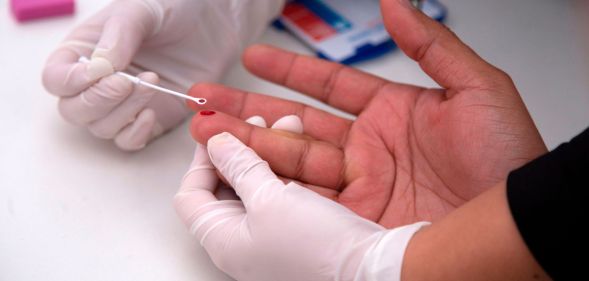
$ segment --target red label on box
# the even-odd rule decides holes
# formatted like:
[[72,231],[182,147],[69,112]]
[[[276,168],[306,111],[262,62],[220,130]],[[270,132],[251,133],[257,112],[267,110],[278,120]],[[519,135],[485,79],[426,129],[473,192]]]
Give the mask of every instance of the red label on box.
[[316,41],[320,41],[338,33],[337,31],[326,22],[303,5],[298,3],[289,3],[283,11],[283,16],[289,20],[305,33]]

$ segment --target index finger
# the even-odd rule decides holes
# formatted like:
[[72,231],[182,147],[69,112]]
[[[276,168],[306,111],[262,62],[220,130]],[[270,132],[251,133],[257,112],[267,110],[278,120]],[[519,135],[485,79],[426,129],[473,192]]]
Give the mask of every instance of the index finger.
[[[214,84],[199,84],[192,87],[189,95],[203,97],[207,99],[206,109],[211,109],[224,112],[238,118],[243,119],[247,118],[253,115],[260,115],[266,120],[271,123],[275,122],[279,119],[287,115],[297,115],[302,121],[304,125],[304,133],[316,139],[326,141],[340,147],[346,142],[346,137],[351,125],[351,121],[321,110],[296,102],[281,99],[259,94],[251,93]],[[201,110],[203,107],[192,102],[187,103],[194,110]]]
[[332,144],[295,134],[257,127],[246,123],[239,119],[220,112],[211,115],[206,111],[202,111],[193,118],[190,130],[194,139],[201,143],[205,143],[214,136],[224,132],[230,133],[256,152],[261,158],[268,162],[270,166],[278,175],[308,183],[336,190],[342,185],[342,173],[345,163],[344,154],[342,150]]

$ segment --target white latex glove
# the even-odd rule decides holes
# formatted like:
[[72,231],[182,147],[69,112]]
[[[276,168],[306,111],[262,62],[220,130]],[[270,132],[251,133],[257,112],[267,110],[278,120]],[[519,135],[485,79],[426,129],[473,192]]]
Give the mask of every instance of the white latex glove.
[[[200,145],[196,152],[194,161],[184,179],[180,190],[174,199],[177,212],[219,268],[237,280],[400,280],[403,255],[409,240],[426,222],[390,230],[360,217],[348,209],[293,182],[285,184],[273,173],[267,163],[258,157],[255,152],[228,133],[222,133],[208,140],[208,152]],[[214,193],[219,180],[214,172],[215,166],[233,188],[241,200],[218,200]]]
[[[133,85],[112,72],[122,70],[135,75],[139,74],[148,81],[185,93],[193,83],[204,81],[218,81],[231,63],[235,61],[242,48],[257,38],[281,9],[284,0],[119,0],[112,3],[75,29],[49,58],[43,73],[43,81],[47,90],[60,98],[59,109],[65,119],[75,124],[87,127],[97,137],[114,140],[119,147],[126,150],[138,150],[145,146],[148,141],[180,123],[189,113],[182,100]],[[87,64],[77,62],[80,56],[91,57],[91,62]],[[156,72],[158,76],[145,72]]]
[[[301,134],[303,133],[303,124],[301,119],[295,115],[289,115],[281,118],[274,123],[271,127],[271,129],[288,131],[292,133]],[[196,149],[193,163],[191,164],[191,168],[196,168],[195,172],[199,173],[202,168],[207,174],[215,170],[210,161],[205,147],[199,144],[198,144]],[[215,183],[206,186],[213,186],[214,193],[217,199],[222,200],[239,200],[239,198],[231,187],[226,186],[224,183],[219,183],[219,185],[215,179]],[[260,127],[267,128],[267,122],[260,116],[252,116],[245,121],[248,123]],[[183,200],[178,200],[176,207],[180,208],[181,202]],[[179,195],[176,199],[179,199],[183,196]],[[190,172],[186,174],[192,174]],[[195,180],[199,180],[197,177]],[[204,162],[205,166],[202,165]]]

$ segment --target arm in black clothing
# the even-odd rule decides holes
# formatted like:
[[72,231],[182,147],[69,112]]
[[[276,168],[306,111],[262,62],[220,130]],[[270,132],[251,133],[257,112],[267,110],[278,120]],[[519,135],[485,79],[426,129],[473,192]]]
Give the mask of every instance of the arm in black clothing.
[[582,259],[574,258],[586,256],[584,251],[587,247],[587,233],[581,225],[587,222],[587,215],[589,180],[589,129],[570,142],[562,145],[558,148],[510,174],[507,184],[507,195],[510,208],[518,229],[526,244],[538,262],[551,277],[556,280],[571,280],[587,274],[581,264]]
[[493,280],[502,281],[550,280],[549,276],[545,273],[536,261],[521,237],[509,209],[506,192],[506,183],[503,182],[457,209],[440,221],[416,233],[406,249],[401,276],[402,281],[423,281],[427,280],[450,281],[462,280],[475,281],[489,281]]
[[578,280],[586,275],[581,264],[585,253],[587,237],[580,225],[586,222],[587,207],[589,203],[587,193],[589,186],[589,130],[567,143],[511,173],[507,181],[500,184],[451,213],[444,219],[417,233],[409,243],[405,256],[402,273],[402,281],[428,280],[551,280]]

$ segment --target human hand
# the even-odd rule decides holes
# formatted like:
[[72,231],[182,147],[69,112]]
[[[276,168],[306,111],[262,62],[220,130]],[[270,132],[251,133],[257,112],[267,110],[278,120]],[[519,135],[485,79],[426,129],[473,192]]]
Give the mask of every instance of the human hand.
[[[177,125],[191,113],[180,98],[157,94],[140,86],[135,86],[129,81],[112,73],[123,70],[134,75],[139,75],[148,82],[159,84],[180,92],[185,92],[196,81],[218,81],[243,47],[258,37],[270,21],[279,11],[282,1],[261,0],[251,1],[219,0],[176,0],[172,1],[156,0],[126,0],[113,2],[73,30],[65,40],[49,58],[43,72],[43,81],[47,90],[60,98],[59,109],[64,118],[74,124],[87,127],[94,136],[106,139],[113,139],[120,148],[126,150],[138,150],[145,146],[150,140]],[[81,56],[92,58],[89,64],[77,62]]]
[[[268,165],[251,150],[229,133],[223,133],[209,139],[207,146],[198,145],[193,162],[183,181],[174,203],[180,217],[210,256],[216,266],[237,280],[372,280],[386,276],[387,280],[400,280],[402,262],[406,246],[412,235],[427,223],[420,223],[388,231],[384,227],[363,218],[342,206],[318,195],[293,182],[285,184],[274,174]],[[215,169],[216,167],[242,200],[219,200],[222,196]]]
[[301,92],[357,116],[353,122],[298,103],[212,85],[196,85],[190,92],[209,99],[208,107],[239,117],[258,114],[271,121],[282,115],[295,114],[303,119],[305,136],[285,135],[247,125],[228,115],[218,114],[207,119],[194,118],[191,128],[192,136],[202,143],[220,132],[230,132],[259,154],[277,174],[297,181],[309,188],[342,204],[364,217],[390,227],[422,220],[435,221],[505,178],[509,172],[545,152],[546,148],[510,77],[483,60],[444,26],[430,19],[417,10],[396,0],[384,0],[382,5],[386,26],[401,49],[424,69],[443,89],[429,89],[387,81],[340,65],[298,55],[264,46],[253,47],[244,54],[244,63],[251,72],[263,78]]

